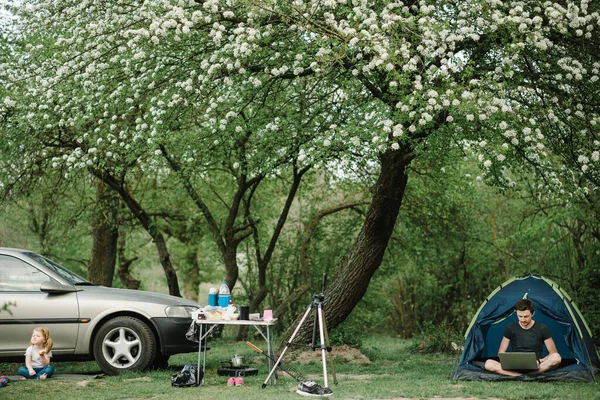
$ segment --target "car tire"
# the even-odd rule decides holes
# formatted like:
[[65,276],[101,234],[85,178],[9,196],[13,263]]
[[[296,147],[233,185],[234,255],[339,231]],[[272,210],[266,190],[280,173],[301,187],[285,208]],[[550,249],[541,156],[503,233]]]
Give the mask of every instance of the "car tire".
[[144,322],[137,318],[126,316],[121,316],[109,320],[100,327],[94,339],[94,358],[102,370],[109,375],[117,375],[124,372],[145,370],[151,366],[154,361],[157,351],[157,341],[151,329]]

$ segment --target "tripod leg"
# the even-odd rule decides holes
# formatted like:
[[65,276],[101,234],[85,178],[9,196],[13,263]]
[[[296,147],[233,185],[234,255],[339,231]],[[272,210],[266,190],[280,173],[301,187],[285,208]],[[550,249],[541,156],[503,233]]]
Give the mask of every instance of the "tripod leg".
[[276,361],[264,382],[261,388],[265,388],[270,379],[283,357],[305,320],[309,314],[312,308],[312,303],[311,303],[292,334],[288,339],[288,340],[278,359]]
[[[325,318],[323,318],[323,323],[325,340],[326,344],[327,351],[330,352],[332,351],[332,347],[331,347]],[[337,379],[334,364],[334,357],[330,355],[330,361],[333,379],[335,385],[337,385]]]
[[322,304],[319,304],[317,309],[319,321],[320,341],[321,345],[322,361],[323,370],[324,384],[324,388],[328,388],[327,368],[326,363],[326,346],[324,332],[324,318],[323,313]]

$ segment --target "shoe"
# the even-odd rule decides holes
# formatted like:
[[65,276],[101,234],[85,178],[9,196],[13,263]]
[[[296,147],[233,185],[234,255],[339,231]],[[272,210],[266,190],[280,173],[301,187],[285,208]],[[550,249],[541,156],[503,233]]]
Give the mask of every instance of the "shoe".
[[240,377],[236,377],[235,379],[234,377],[235,383],[235,385],[238,386],[242,386],[243,384],[243,379]]
[[227,386],[235,386],[236,382],[235,383],[235,379],[234,377],[230,377],[227,382]]
[[300,383],[296,392],[297,393],[304,396],[330,396],[334,393],[328,388],[323,388],[314,381],[306,381]]

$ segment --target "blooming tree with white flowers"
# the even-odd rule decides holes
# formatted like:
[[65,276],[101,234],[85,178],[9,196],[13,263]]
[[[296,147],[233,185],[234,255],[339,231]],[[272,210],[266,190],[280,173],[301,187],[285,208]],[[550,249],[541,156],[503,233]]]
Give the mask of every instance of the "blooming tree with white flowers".
[[6,82],[0,103],[0,112],[4,117],[3,138],[23,150],[23,160],[2,159],[13,164],[14,175],[5,177],[5,182],[17,179],[20,170],[39,160],[70,169],[110,170],[113,175],[134,166],[162,171],[169,156],[190,173],[197,173],[243,143],[231,165],[253,177],[270,173],[291,163],[300,168],[335,161],[349,172],[359,163],[378,168],[369,211],[349,257],[328,288],[326,300],[331,328],[344,320],[365,292],[370,279],[379,266],[398,215],[407,182],[409,165],[417,157],[438,157],[455,146],[477,157],[487,179],[502,184],[517,185],[510,177],[511,168],[532,171],[550,195],[589,197],[599,189],[599,143],[600,4],[589,1],[502,1],[496,0],[428,1],[327,0],[323,1],[187,0],[48,1],[28,0],[14,12],[19,14],[21,51],[2,65],[0,80]]

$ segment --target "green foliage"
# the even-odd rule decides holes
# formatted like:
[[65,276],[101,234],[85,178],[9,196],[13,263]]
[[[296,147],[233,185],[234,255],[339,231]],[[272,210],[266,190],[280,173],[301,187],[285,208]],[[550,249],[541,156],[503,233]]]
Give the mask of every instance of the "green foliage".
[[352,347],[359,348],[361,347],[364,336],[368,334],[365,330],[363,325],[347,319],[344,323],[340,324],[336,328],[329,332],[329,338],[332,346],[339,346],[346,345]]
[[422,353],[456,353],[457,349],[461,344],[463,340],[460,334],[444,323],[440,325],[435,325],[432,321],[427,321],[420,326],[421,331],[420,334],[415,337],[414,351]]
[[593,257],[590,263],[584,270],[579,273],[572,289],[571,295],[575,300],[590,328],[595,345],[600,349],[600,307],[598,306],[600,303],[600,251],[597,250],[595,257]]
[[489,215],[494,212],[498,197],[487,187],[475,179],[476,170],[457,166],[451,158],[444,163],[433,165],[419,164],[414,178],[410,180],[405,202],[385,260],[372,285],[382,285],[368,297],[379,293],[379,299],[372,304],[388,304],[387,313],[391,318],[391,327],[402,337],[410,337],[420,332],[419,326],[429,320],[437,324],[446,323],[458,331],[464,329],[482,299],[488,294],[492,284],[481,278],[497,272],[498,254],[489,239]]

